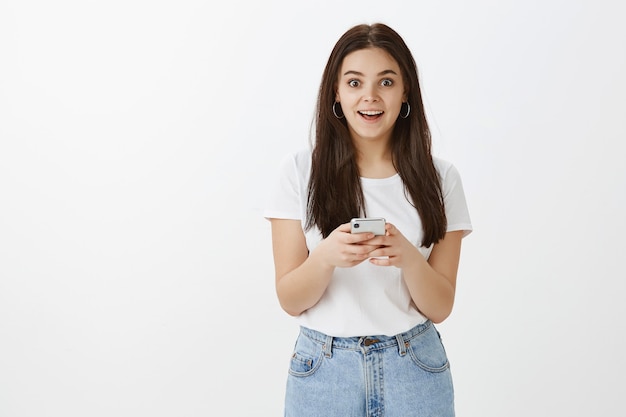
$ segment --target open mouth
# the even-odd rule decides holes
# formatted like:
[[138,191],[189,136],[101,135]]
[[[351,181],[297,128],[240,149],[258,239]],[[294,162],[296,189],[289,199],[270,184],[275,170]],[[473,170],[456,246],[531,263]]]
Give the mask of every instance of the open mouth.
[[383,117],[382,116],[384,112],[383,111],[375,110],[366,110],[362,111],[358,111],[358,112],[364,119],[369,120],[375,120],[381,117]]

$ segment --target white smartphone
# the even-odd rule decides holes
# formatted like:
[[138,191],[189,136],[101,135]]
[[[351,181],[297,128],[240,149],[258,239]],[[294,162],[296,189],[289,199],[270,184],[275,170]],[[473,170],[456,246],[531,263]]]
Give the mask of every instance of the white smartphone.
[[360,233],[371,232],[377,235],[385,235],[385,224],[386,222],[384,218],[353,218],[351,221],[351,233]]

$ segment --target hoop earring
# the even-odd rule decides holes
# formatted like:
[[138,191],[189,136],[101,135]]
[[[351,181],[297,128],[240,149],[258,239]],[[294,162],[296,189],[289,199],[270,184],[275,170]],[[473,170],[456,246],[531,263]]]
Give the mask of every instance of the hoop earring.
[[405,102],[401,104],[403,107],[406,103],[407,110],[405,115],[402,115],[402,108],[401,106],[400,117],[404,119],[405,119],[409,116],[411,109],[410,104],[407,102]]
[[339,103],[335,101],[332,106],[332,111],[334,115],[337,119],[342,119],[344,116],[343,111],[339,116],[336,110],[335,105]]

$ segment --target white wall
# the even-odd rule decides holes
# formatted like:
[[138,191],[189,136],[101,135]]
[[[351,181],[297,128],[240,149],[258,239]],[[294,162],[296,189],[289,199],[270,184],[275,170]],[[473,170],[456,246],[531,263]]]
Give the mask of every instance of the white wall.
[[284,153],[306,146],[321,71],[336,39],[354,23],[384,21],[401,33],[418,60],[437,155],[453,161],[462,173],[475,230],[464,242],[455,312],[440,328],[452,361],[459,416],[569,416],[616,415],[623,408],[625,359],[623,249],[626,178],[623,143],[626,138],[626,29],[622,24],[624,10],[614,1],[372,1],[350,2],[231,1],[221,4],[202,1],[6,1],[0,4],[0,416],[280,416],[288,359],[298,327],[278,306],[274,295],[269,226],[261,217],[265,189]]

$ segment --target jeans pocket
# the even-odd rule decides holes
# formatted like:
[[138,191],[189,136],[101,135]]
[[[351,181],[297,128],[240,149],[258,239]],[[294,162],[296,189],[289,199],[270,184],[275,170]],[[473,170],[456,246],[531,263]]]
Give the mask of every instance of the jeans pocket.
[[313,341],[304,335],[300,334],[296,342],[290,362],[289,373],[294,376],[299,377],[306,377],[314,374],[323,361],[324,355],[321,345]]
[[435,327],[431,325],[423,332],[408,340],[407,345],[407,350],[413,362],[425,371],[433,373],[443,372],[449,368],[449,363],[446,352],[439,335]]

